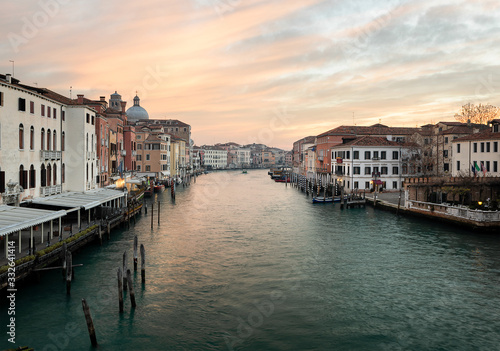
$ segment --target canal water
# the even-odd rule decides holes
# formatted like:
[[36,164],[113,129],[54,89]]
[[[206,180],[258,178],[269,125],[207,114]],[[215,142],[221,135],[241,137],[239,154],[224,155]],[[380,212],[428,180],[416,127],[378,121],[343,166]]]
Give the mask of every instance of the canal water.
[[[338,205],[312,204],[310,199],[296,189],[270,180],[266,171],[256,170],[243,174],[239,171],[213,173],[201,176],[191,186],[178,189],[175,204],[171,200],[168,190],[157,196],[162,206],[159,226],[155,207],[153,226],[151,230],[151,198],[148,215],[144,215],[128,229],[114,230],[111,240],[100,246],[96,244],[75,254],[73,260],[84,265],[75,269],[76,277],[68,298],[60,271],[43,272],[41,283],[20,288],[16,301],[16,345],[30,345],[37,350],[92,350],[80,301],[84,297],[90,306],[100,350],[498,350],[500,346],[500,241],[498,236],[474,234],[420,219],[407,218],[370,208],[341,210]],[[135,274],[136,309],[131,309],[127,294],[124,314],[118,312],[116,270],[121,264],[123,251],[128,251],[128,265],[132,267],[132,247],[135,234],[147,250],[146,285],[140,285],[140,272]],[[7,323],[6,307],[2,305],[2,325]],[[3,332],[1,349],[11,345]]]

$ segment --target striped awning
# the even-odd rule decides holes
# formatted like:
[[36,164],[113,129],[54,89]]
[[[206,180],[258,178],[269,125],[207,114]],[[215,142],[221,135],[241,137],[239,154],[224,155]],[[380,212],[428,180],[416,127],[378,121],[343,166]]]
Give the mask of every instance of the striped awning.
[[53,211],[23,207],[19,207],[4,205],[0,205],[0,236],[4,236],[21,230],[65,216],[66,212],[65,210]]

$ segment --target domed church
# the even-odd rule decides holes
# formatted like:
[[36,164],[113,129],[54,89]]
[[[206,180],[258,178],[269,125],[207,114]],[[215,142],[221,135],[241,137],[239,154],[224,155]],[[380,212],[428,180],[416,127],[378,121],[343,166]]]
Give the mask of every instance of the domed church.
[[144,108],[140,106],[140,98],[136,95],[134,98],[134,104],[126,111],[127,119],[129,123],[134,123],[140,120],[149,119],[149,116],[147,112]]

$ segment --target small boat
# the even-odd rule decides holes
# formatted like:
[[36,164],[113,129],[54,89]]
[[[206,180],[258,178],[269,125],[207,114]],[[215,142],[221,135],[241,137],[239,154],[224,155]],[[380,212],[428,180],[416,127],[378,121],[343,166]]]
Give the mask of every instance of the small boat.
[[[333,197],[329,197],[317,196],[318,197],[313,197],[312,202],[315,203],[330,203],[334,202],[334,198]],[[340,202],[340,199],[339,200]]]
[[286,182],[290,183],[290,181],[291,183],[290,178],[286,178],[282,177],[283,178],[274,179],[275,182],[282,182],[280,183]]
[[165,186],[162,184],[159,184],[155,185],[153,189],[154,189],[154,192],[160,193],[164,191],[165,190]]
[[144,197],[149,198],[150,196],[151,198],[153,194],[153,190],[150,188],[149,188],[145,190],[144,193]]
[[247,170],[243,170],[242,172],[243,174],[247,174]]

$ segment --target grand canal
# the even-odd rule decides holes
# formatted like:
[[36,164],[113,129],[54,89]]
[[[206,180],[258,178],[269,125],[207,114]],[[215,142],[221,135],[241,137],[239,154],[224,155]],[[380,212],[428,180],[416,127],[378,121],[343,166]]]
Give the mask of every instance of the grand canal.
[[[341,210],[338,205],[314,205],[297,189],[271,181],[263,169],[243,174],[239,171],[213,173],[199,177],[191,186],[179,190],[174,204],[167,191],[157,197],[161,204],[161,222],[158,227],[156,212],[151,230],[150,211],[129,228],[114,231],[111,240],[84,249],[74,255],[74,262],[85,264],[75,269],[76,277],[69,298],[59,271],[43,272],[41,283],[24,287],[18,291],[16,303],[16,344],[33,346],[37,350],[92,350],[81,306],[82,297],[88,301],[93,315],[100,350],[498,350],[500,343],[500,236],[474,234],[434,223],[403,217],[370,208]],[[123,252],[127,250],[130,268],[134,235],[147,249],[146,285],[140,286],[140,273],[135,276],[137,308],[132,310],[127,296],[123,315],[118,312],[116,270],[121,264]],[[2,304],[2,324],[6,323],[6,308]],[[5,332],[0,342],[5,347],[9,346]]]

